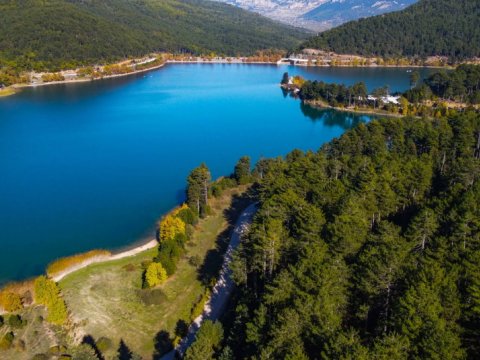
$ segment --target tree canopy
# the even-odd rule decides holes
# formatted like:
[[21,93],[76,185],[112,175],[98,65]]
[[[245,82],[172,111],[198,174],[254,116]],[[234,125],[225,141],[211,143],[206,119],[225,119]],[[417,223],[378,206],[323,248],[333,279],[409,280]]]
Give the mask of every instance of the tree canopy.
[[262,177],[256,170],[260,204],[249,234],[237,250],[232,267],[238,288],[234,311],[224,345],[234,352],[235,358],[288,359],[455,359],[476,358],[480,350],[480,158],[480,114],[469,111],[437,119],[406,118],[377,120],[360,125],[322,147],[318,152],[293,151],[283,159],[264,159],[260,164]]
[[2,16],[0,23],[0,68],[5,66],[21,70],[52,70],[102,62],[109,62],[131,56],[143,56],[151,52],[184,52],[196,54],[213,52],[232,56],[240,54],[249,55],[263,49],[287,49],[298,44],[305,35],[302,31],[277,23],[255,14],[227,5],[211,1],[199,0],[140,0],[136,1],[120,0],[89,1],[59,0],[0,0],[0,12]]
[[303,44],[301,48],[315,48],[343,54],[357,54],[365,56],[400,57],[407,56],[411,57],[444,56],[454,59],[474,58],[480,56],[480,10],[477,0],[420,0],[419,2],[401,11],[354,21],[322,33],[310,39]]

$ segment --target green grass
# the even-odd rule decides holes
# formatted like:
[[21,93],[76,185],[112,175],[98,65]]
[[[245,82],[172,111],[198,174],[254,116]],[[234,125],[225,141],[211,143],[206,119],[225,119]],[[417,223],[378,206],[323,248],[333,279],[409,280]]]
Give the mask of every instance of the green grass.
[[[146,358],[150,358],[155,351],[156,337],[161,332],[166,330],[173,339],[175,326],[180,319],[189,323],[191,308],[204,291],[205,287],[199,277],[197,268],[189,264],[189,257],[198,256],[204,261],[208,253],[208,263],[201,268],[208,274],[212,272],[218,267],[220,252],[216,249],[222,237],[226,236],[229,223],[225,212],[231,201],[231,196],[227,193],[223,198],[213,203],[214,214],[199,223],[191,241],[187,246],[185,256],[179,261],[176,273],[161,286],[155,290],[141,290],[142,262],[151,260],[157,252],[155,248],[132,257],[110,262],[95,264],[69,275],[60,282],[61,289],[76,326],[77,339],[89,335],[96,340],[103,336],[113,340],[115,348],[104,354],[108,358],[114,355],[119,342],[122,339],[130,349]],[[155,304],[147,305],[144,298],[148,298]]]

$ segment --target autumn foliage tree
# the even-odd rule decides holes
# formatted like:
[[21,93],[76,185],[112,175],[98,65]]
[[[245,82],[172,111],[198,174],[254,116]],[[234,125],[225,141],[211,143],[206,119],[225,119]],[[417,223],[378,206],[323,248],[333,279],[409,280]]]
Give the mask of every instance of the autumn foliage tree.
[[154,287],[161,284],[165,282],[167,278],[167,273],[165,269],[163,267],[161,263],[153,262],[148,266],[148,267],[145,274],[145,280],[149,288],[150,287]]
[[67,320],[68,314],[65,302],[60,294],[60,290],[58,286],[53,280],[49,279],[44,276],[41,276],[36,279],[34,284],[35,294],[35,299],[36,303],[44,305],[48,308],[48,312],[47,321],[48,321],[54,324],[60,325],[64,324]]

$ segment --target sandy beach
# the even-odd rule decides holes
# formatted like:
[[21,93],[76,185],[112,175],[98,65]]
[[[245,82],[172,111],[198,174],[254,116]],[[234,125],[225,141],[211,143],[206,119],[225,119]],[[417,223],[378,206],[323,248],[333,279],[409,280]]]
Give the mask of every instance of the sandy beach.
[[136,255],[140,253],[158,246],[158,241],[155,239],[153,239],[148,242],[142,245],[136,247],[132,249],[128,250],[115,254],[98,256],[90,258],[63,271],[51,277],[56,282],[58,282],[68,275],[92,264],[117,260]]

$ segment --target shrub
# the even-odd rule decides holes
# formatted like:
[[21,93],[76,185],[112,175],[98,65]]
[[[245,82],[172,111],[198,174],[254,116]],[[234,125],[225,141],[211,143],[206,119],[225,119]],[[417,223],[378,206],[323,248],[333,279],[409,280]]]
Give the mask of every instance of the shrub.
[[143,290],[139,291],[139,296],[142,302],[146,305],[160,305],[164,303],[168,300],[166,296],[161,289],[154,289],[152,290]]
[[0,305],[8,312],[13,312],[19,310],[23,307],[22,305],[21,298],[18,294],[8,291],[2,291],[0,294]]
[[67,351],[66,347],[62,345],[56,345],[51,347],[48,352],[51,354],[55,355],[59,355]]
[[206,289],[204,293],[199,297],[199,299],[193,307],[191,311],[191,314],[190,319],[192,322],[199,316],[203,313],[204,307],[210,296],[210,290]]
[[197,268],[201,264],[201,260],[200,256],[196,255],[191,257],[190,256],[189,262],[191,265]]
[[48,82],[61,81],[65,80],[65,78],[62,74],[58,73],[48,73],[42,75],[42,81],[44,82]]
[[146,281],[149,287],[153,287],[161,284],[166,281],[167,277],[167,273],[165,269],[163,267],[161,263],[152,262],[148,267],[146,271],[145,278]]
[[20,328],[26,325],[26,320],[22,320],[21,316],[19,315],[11,315],[8,320],[8,323],[10,327],[15,328]]
[[136,270],[136,266],[135,265],[130,263],[131,264],[127,264],[122,267],[125,271],[130,272],[132,272]]
[[0,349],[4,350],[8,350],[11,346],[13,342],[14,338],[14,336],[13,332],[8,332],[8,333],[4,335],[2,339],[0,339]]
[[184,204],[180,209],[177,214],[177,217],[181,219],[185,224],[193,225],[197,223],[198,222],[198,218],[196,214],[187,206],[189,205]]
[[112,344],[113,346],[112,340],[106,337],[101,337],[101,338],[97,340],[96,345],[97,349],[102,353],[112,348]]

